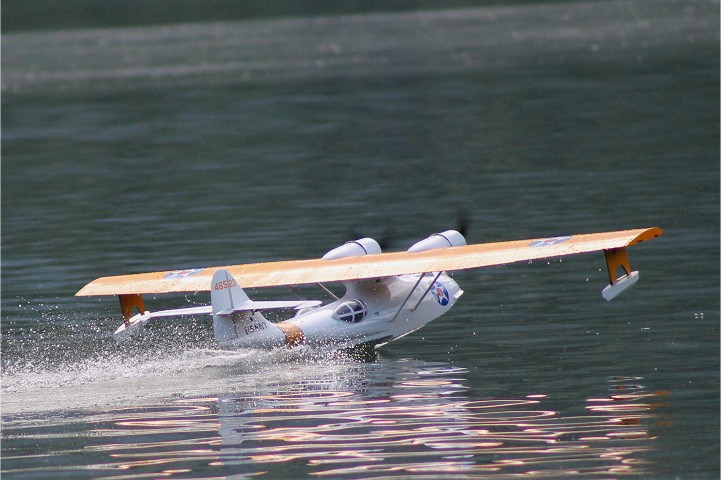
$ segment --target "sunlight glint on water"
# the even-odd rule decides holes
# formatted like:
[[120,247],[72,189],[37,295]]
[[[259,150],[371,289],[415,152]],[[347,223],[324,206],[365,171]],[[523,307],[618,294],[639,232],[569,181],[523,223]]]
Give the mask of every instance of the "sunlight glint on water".
[[[588,415],[563,416],[552,410],[544,410],[545,396],[534,394],[518,399],[470,400],[465,394],[463,369],[407,361],[392,382],[382,387],[371,371],[352,364],[328,369],[322,381],[276,381],[246,396],[229,394],[218,398],[184,398],[156,406],[118,408],[89,417],[73,442],[82,442],[87,456],[96,460],[85,466],[88,476],[158,470],[181,474],[190,465],[205,463],[217,474],[231,473],[245,475],[287,467],[286,476],[303,473],[332,478],[355,478],[372,474],[400,478],[408,474],[447,475],[467,474],[475,478],[502,475],[532,474],[541,478],[556,478],[560,474],[644,474],[643,453],[652,448],[653,437],[647,432],[655,418],[651,405],[654,396],[635,383],[628,394],[588,399]],[[45,435],[33,433],[41,427],[9,425],[9,440],[18,435],[43,443]],[[13,468],[18,459],[8,458],[8,473],[32,472],[32,468]],[[609,381],[614,388],[640,379],[615,379]],[[357,388],[365,384],[369,391],[337,389],[345,384]],[[50,461],[62,461],[63,449],[55,451]]]

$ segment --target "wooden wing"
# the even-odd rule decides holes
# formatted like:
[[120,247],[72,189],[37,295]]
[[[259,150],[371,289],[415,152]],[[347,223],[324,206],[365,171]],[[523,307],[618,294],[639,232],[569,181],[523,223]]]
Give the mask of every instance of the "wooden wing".
[[213,273],[220,268],[226,269],[237,281],[241,287],[246,288],[307,284],[365,279],[418,273],[463,270],[545,258],[558,257],[596,251],[605,251],[611,285],[617,278],[617,270],[621,269],[627,274],[631,273],[625,247],[662,235],[661,229],[653,228],[619,231],[470,245],[412,253],[406,252],[385,253],[333,260],[311,259],[248,264],[103,277],[92,281],[75,294],[80,296],[119,295],[123,304],[123,296],[177,292],[209,291]]

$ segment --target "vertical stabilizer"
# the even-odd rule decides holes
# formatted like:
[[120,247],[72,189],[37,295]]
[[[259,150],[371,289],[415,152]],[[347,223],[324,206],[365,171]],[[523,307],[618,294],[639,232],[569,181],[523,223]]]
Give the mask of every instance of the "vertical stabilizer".
[[211,283],[211,302],[213,314],[219,313],[225,311],[230,310],[249,301],[249,298],[228,271],[224,269],[219,269],[214,273]]
[[266,320],[264,316],[256,310],[254,304],[228,271],[224,269],[218,269],[214,274],[211,283],[211,300],[214,334],[216,340],[221,347],[237,346],[260,347],[268,347],[285,345],[285,335],[274,325]]

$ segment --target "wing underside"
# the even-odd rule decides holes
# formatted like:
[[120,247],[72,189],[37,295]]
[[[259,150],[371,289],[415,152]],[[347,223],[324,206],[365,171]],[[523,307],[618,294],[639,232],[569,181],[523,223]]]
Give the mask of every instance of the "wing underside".
[[225,268],[243,288],[253,288],[356,280],[418,273],[463,270],[545,258],[551,258],[597,251],[604,251],[612,285],[616,276],[616,270],[623,269],[626,274],[631,274],[625,247],[660,236],[662,231],[656,227],[640,229],[470,245],[414,253],[404,252],[384,253],[331,260],[318,259],[271,262],[125,275],[97,278],[75,294],[81,296],[158,294],[176,292],[209,291],[213,274],[219,268]]

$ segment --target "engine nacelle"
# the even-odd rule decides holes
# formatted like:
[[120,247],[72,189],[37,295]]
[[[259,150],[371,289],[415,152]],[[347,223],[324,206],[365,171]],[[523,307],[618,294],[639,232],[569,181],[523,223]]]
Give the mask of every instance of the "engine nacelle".
[[332,260],[340,258],[354,257],[373,254],[377,254],[381,253],[381,249],[378,243],[373,238],[364,238],[348,242],[327,252],[322,258],[324,260]]
[[460,246],[466,245],[466,241],[463,235],[459,232],[455,230],[448,230],[443,232],[434,234],[416,243],[408,249],[408,253],[414,253],[437,249]]

